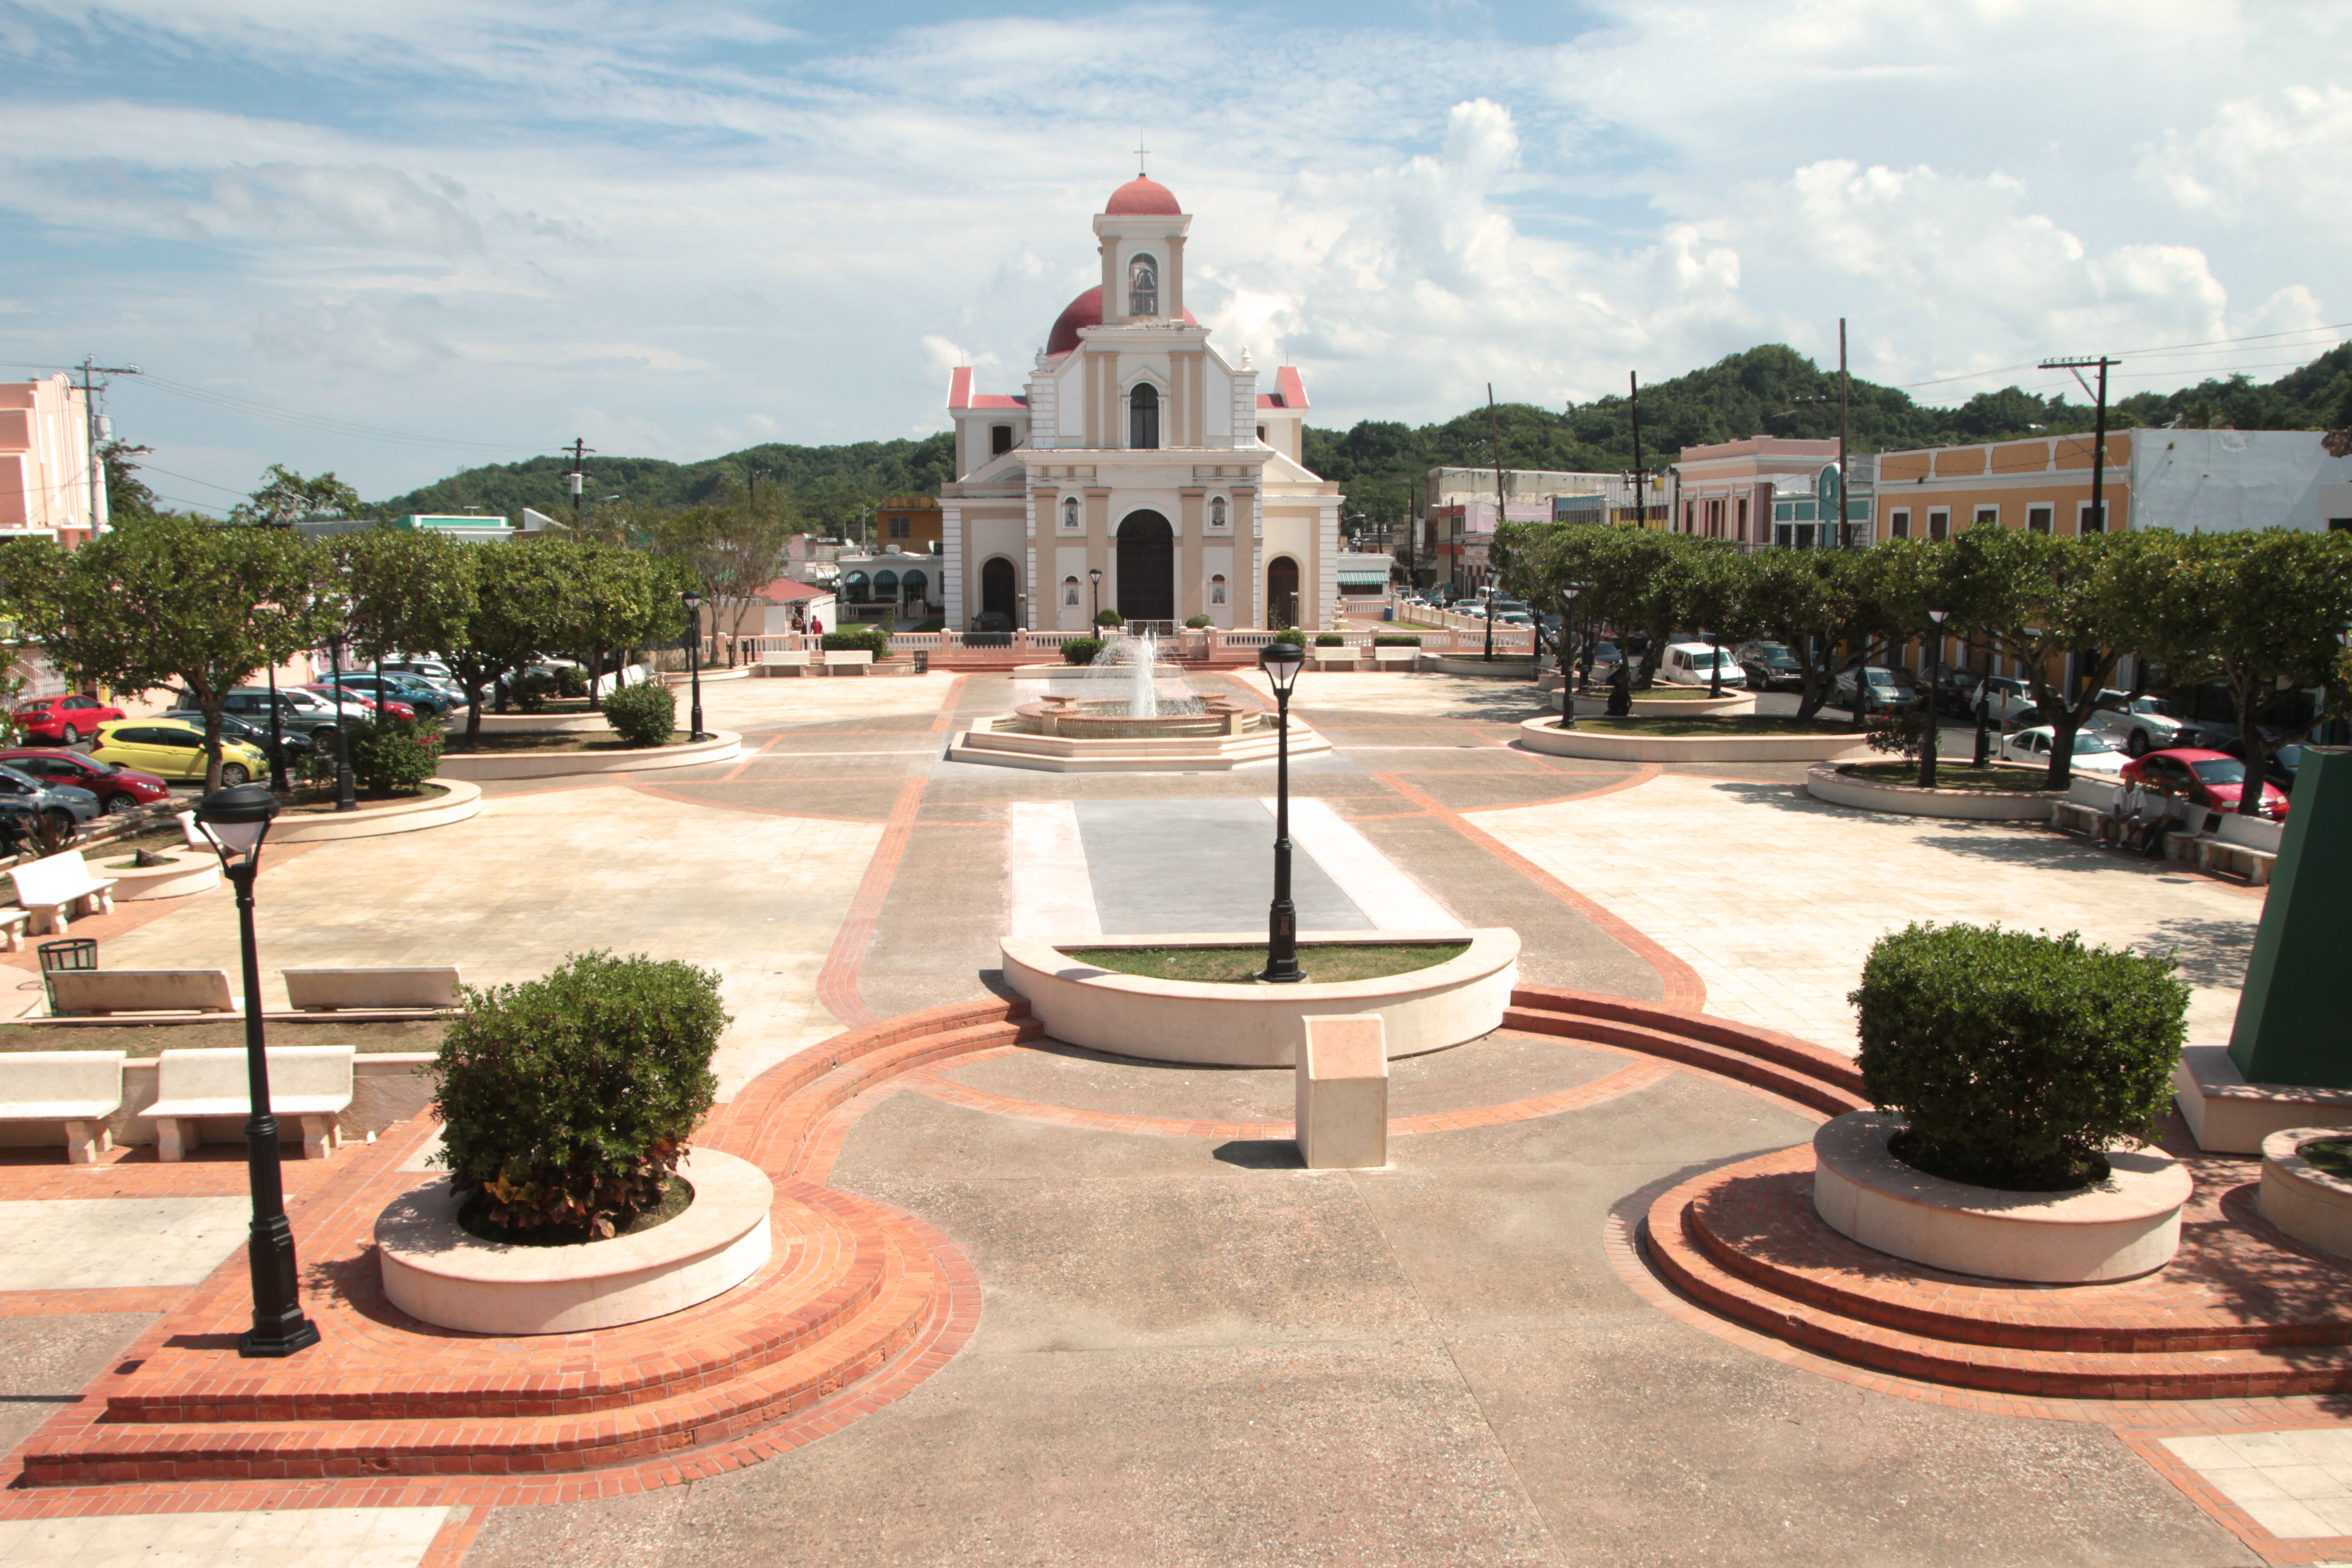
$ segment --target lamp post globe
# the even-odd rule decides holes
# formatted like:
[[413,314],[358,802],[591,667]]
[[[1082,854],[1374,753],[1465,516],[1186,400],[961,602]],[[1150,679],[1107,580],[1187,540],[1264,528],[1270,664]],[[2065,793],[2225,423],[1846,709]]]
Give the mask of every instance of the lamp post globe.
[[1573,706],[1576,679],[1576,650],[1578,644],[1575,629],[1576,605],[1587,584],[1572,582],[1562,585],[1557,592],[1566,612],[1563,617],[1561,659],[1561,709],[1559,727],[1564,730],[1575,729]]
[[348,739],[349,716],[345,707],[341,677],[345,639],[340,633],[328,638],[332,664],[331,683],[336,716],[334,730],[337,746],[337,798],[335,809],[339,813],[356,810],[354,781],[350,761]]
[[292,1231],[284,1209],[279,1131],[271,1108],[254,908],[254,886],[260,850],[278,805],[274,795],[263,785],[249,784],[215,791],[199,802],[196,822],[213,843],[235,890],[240,929],[249,1104],[246,1131],[251,1209],[248,1247],[254,1324],[239,1340],[240,1355],[257,1358],[286,1357],[319,1341],[319,1331],[300,1308],[297,1259]]
[[698,742],[708,739],[703,731],[703,718],[699,689],[699,647],[701,639],[699,614],[704,596],[697,590],[689,588],[681,593],[681,602],[689,614],[687,639],[689,656],[691,697],[690,709],[689,742]]
[[1937,601],[1927,607],[1927,614],[1934,626],[1931,673],[1926,690],[1923,710],[1924,730],[1920,752],[1919,785],[1926,788],[1935,787],[1940,723],[1937,698],[1943,667],[1943,626],[1952,612],[1948,605]]
[[1287,818],[1287,707],[1305,658],[1304,649],[1296,643],[1275,640],[1262,648],[1260,661],[1277,702],[1277,782],[1274,893],[1269,913],[1268,964],[1258,979],[1272,984],[1299,983],[1306,978],[1297,963],[1296,908],[1292,897],[1291,844]]

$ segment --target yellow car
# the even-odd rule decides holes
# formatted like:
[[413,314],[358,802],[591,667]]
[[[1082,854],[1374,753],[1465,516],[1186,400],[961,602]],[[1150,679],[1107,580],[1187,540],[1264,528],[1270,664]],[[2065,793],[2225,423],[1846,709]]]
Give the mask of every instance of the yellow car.
[[[165,719],[127,719],[100,726],[89,757],[100,763],[115,763],[167,779],[202,781],[207,766],[202,729],[181,721]],[[267,773],[267,757],[258,748],[222,736],[220,782],[224,786],[245,784]]]

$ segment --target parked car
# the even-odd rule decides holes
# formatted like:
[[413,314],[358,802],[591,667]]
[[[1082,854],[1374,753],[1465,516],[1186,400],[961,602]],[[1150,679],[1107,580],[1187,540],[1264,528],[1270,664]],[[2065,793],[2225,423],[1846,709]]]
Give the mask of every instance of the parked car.
[[1743,644],[1733,653],[1745,676],[1748,688],[1756,691],[1802,690],[1802,665],[1783,643],[1758,639]]
[[2209,747],[2226,738],[2216,732],[2214,726],[2196,724],[2169,700],[2147,695],[2134,696],[2117,691],[2102,691],[2097,699],[2099,705],[2085,725],[2115,735],[2124,749],[2137,758],[2157,750]]
[[398,674],[424,682],[436,689],[457,694],[462,700],[463,686],[454,671],[445,663],[433,659],[404,658],[382,661],[380,667],[386,674]]
[[[2116,777],[2121,774],[2127,758],[2109,735],[2084,728],[2074,735],[2071,768],[2074,773]],[[1997,752],[2000,760],[2047,767],[2055,744],[2055,731],[2044,724],[2001,736]]]
[[[377,716],[381,705],[378,700],[352,686],[347,678],[340,697],[342,710],[348,718],[357,721],[368,721]],[[331,681],[320,681],[289,689],[306,691],[332,705],[339,700],[334,685]],[[414,718],[414,710],[410,709],[404,716]]]
[[97,762],[80,752],[58,749],[16,749],[0,751],[0,764],[48,784],[71,786],[91,792],[105,815],[119,815],[170,797],[170,790],[163,779],[132,770]]
[[1657,672],[1657,679],[1670,683],[1712,687],[1719,669],[1721,686],[1727,689],[1746,689],[1747,676],[1729,651],[1716,648],[1703,642],[1676,642],[1668,644]]
[[100,811],[98,796],[89,789],[69,784],[52,784],[7,765],[0,765],[0,794],[28,805],[68,830],[95,819]]
[[[268,754],[269,741],[266,714],[257,724],[230,714],[225,712],[220,719],[223,737],[236,740]],[[285,729],[281,724],[279,740],[289,763],[317,750],[317,743],[310,734]],[[203,712],[194,709],[175,709],[162,716],[185,722],[202,731],[205,722]],[[327,737],[331,742],[331,729]]]
[[[2291,795],[2300,763],[2302,747],[2298,742],[2286,742],[2265,750],[2264,775],[2269,782]],[[2244,762],[2244,743],[2242,736],[2231,740],[2216,748],[2230,756]]]
[[346,693],[374,700],[389,700],[407,707],[415,713],[425,712],[439,718],[462,704],[462,698],[428,684],[420,678],[390,671],[380,679],[372,673],[346,674],[341,680]]
[[1881,667],[1864,667],[1857,670],[1841,672],[1834,682],[1832,702],[1854,712],[1903,705],[1913,700],[1913,685],[1907,674]]
[[984,633],[1009,633],[1014,630],[1012,616],[1003,612],[984,611],[971,618],[971,631]]
[[[341,719],[333,703],[300,688],[283,688],[276,693],[278,721],[281,732],[297,732],[331,742]],[[270,724],[271,693],[264,688],[238,688],[223,695],[222,705],[225,713],[240,719],[266,733]]]
[[1967,690],[1967,716],[1973,721],[1979,700],[1984,700],[1989,724],[2003,728],[2023,728],[2040,721],[2039,710],[2030,684],[2011,676],[1972,676]]
[[[181,721],[158,719],[121,721],[102,727],[89,756],[101,763],[117,763],[163,779],[203,780],[206,770],[203,729]],[[225,785],[246,784],[267,771],[267,757],[259,748],[222,738],[220,782]]]
[[[2244,763],[2220,752],[2195,748],[2175,748],[2149,752],[2126,763],[2120,776],[2126,782],[2136,781],[2167,794],[2185,796],[2191,804],[2219,812],[2236,811],[2245,783]],[[2282,820],[2287,816],[2289,802],[2286,794],[2264,780],[2262,784],[2261,815]]]
[[13,714],[19,732],[24,738],[45,740],[70,746],[97,732],[101,724],[126,717],[122,710],[80,694],[71,694],[19,704]]

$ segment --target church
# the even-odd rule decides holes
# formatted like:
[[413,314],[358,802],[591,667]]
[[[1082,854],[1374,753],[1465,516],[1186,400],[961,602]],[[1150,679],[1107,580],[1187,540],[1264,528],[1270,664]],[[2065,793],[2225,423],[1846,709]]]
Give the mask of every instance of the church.
[[954,425],[956,480],[940,489],[946,625],[961,629],[1085,630],[1098,607],[1118,609],[1130,626],[1167,630],[1200,615],[1220,628],[1324,626],[1335,614],[1341,494],[1302,465],[1307,395],[1297,369],[1282,367],[1264,392],[1246,347],[1232,364],[1183,306],[1189,217],[1168,188],[1141,174],[1114,192],[1095,220],[1101,279],[1061,311],[1021,394],[976,393],[970,366],[952,371],[948,407]]

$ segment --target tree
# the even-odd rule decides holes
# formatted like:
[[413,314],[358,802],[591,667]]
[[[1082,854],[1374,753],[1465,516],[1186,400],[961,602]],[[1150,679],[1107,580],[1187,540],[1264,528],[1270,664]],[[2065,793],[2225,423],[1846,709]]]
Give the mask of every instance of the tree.
[[[1932,606],[1956,612],[1956,575],[1951,545],[1925,540],[1889,540],[1855,557],[1858,592],[1889,651],[1916,642],[1933,645],[1963,630],[1949,618],[1940,625],[1929,613]],[[1934,787],[1940,725],[1933,683],[1940,658],[1933,655],[1924,660],[1922,697],[1919,706],[1922,729],[1919,784],[1925,787]]]
[[479,546],[460,542],[429,530],[401,530],[382,526],[335,539],[330,552],[340,626],[354,655],[363,662],[402,654],[437,653],[461,639],[478,606],[477,558]]
[[578,659],[590,669],[592,706],[596,702],[604,657],[610,651],[676,637],[686,618],[679,594],[693,579],[684,563],[605,544],[549,541],[530,547],[542,552],[562,581],[562,592],[553,605],[544,651]]
[[331,624],[314,595],[323,563],[316,547],[287,530],[226,526],[194,518],[163,515],[131,521],[100,536],[70,553],[54,594],[26,622],[73,679],[133,692],[176,683],[204,716],[207,791],[219,787],[222,695],[303,648],[315,646]]
[[131,445],[118,438],[105,443],[100,447],[110,521],[117,523],[155,514],[159,510],[157,494],[135,476],[142,466],[133,459],[152,453],[151,447]]
[[796,520],[787,506],[764,499],[756,506],[731,493],[726,502],[680,510],[661,521],[656,532],[658,553],[679,562],[699,588],[711,609],[711,625],[741,636],[744,616],[761,590],[776,579]]
[[[1749,589],[1753,575],[1749,563],[1751,558],[1728,541],[1701,539],[1673,562],[1677,619],[1711,638],[1715,646],[1738,646],[1758,631]],[[1710,688],[1720,692],[1719,668],[1710,678]]]
[[1800,665],[1800,720],[1811,721],[1832,696],[1839,676],[1864,667],[1881,648],[1885,624],[1860,563],[1864,554],[1843,551],[1769,549],[1758,552],[1748,558],[1748,608],[1751,622],[1788,647]]
[[474,552],[476,582],[475,600],[457,634],[441,649],[466,692],[468,712],[466,739],[469,747],[478,738],[482,695],[501,679],[548,654],[564,638],[564,608],[568,589],[563,574],[571,560],[564,547],[548,542],[509,541],[465,547]]
[[2140,645],[2147,624],[2147,595],[2164,580],[2175,538],[2137,531],[2070,538],[2010,529],[1990,522],[1971,526],[1954,542],[1949,582],[1958,630],[1975,633],[2000,656],[2017,662],[2053,736],[2046,788],[2063,791],[2070,783],[2074,736],[2096,707],[2098,691],[2110,684],[2118,658]]
[[48,624],[50,607],[59,592],[68,552],[47,537],[32,536],[0,540],[0,637],[7,647],[5,673],[0,673],[0,734],[12,742],[19,739],[14,716],[16,705],[31,680],[34,669],[20,653],[25,631]]
[[355,490],[340,481],[331,471],[309,479],[275,463],[264,473],[262,485],[247,500],[231,509],[229,521],[284,526],[303,519],[320,517],[352,518],[361,515],[365,509]]
[[2338,631],[2352,616],[2352,539],[2274,527],[2256,532],[2197,534],[2173,542],[2158,570],[2137,574],[2132,591],[2146,599],[2144,652],[2177,680],[2219,679],[2231,694],[2248,779],[2237,808],[2244,816],[2259,812],[2270,745],[2261,723],[2266,703],[2283,689],[2315,688],[2336,679],[2341,660]]

